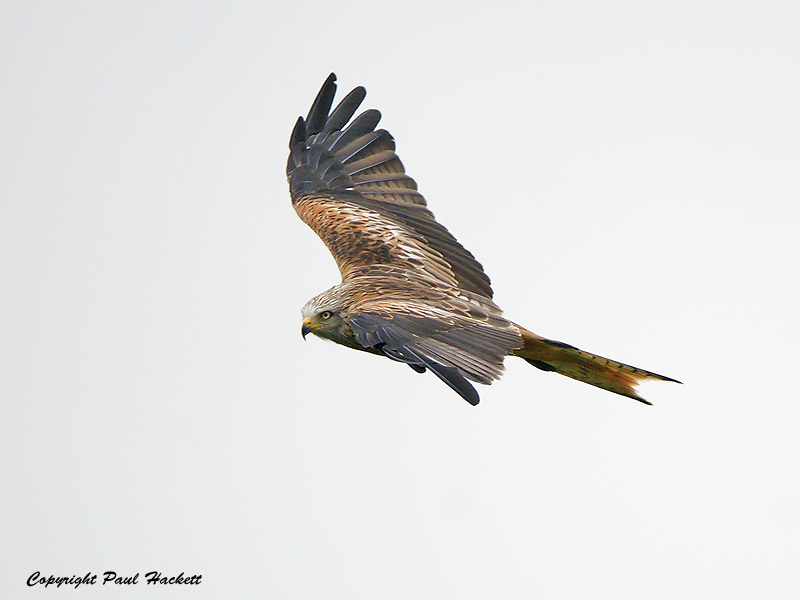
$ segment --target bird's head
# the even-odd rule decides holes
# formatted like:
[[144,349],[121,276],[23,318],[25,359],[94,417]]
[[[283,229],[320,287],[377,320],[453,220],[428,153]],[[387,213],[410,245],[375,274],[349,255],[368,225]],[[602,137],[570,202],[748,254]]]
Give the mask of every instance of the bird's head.
[[336,286],[308,301],[302,310],[303,323],[301,331],[304,339],[308,333],[340,343],[344,343],[344,337],[351,337],[352,334],[343,314],[344,308],[344,301],[341,286]]

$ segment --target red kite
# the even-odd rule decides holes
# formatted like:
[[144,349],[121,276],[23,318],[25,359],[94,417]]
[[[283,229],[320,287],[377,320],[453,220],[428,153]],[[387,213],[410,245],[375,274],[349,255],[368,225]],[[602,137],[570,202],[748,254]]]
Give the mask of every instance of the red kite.
[[494,301],[490,280],[479,263],[434,217],[395,153],[394,138],[384,129],[375,130],[381,116],[377,110],[366,110],[351,120],[367,93],[363,87],[354,88],[331,112],[336,86],[334,73],[323,84],[305,120],[300,116],[291,134],[287,173],[293,206],[302,220],[312,228],[330,250],[340,270],[343,282],[310,300],[303,308],[303,337],[310,333],[348,347],[384,356],[423,373],[428,369],[471,404],[479,404],[478,393],[468,380],[488,385],[501,376],[505,356],[518,356],[541,370],[554,372],[649,404],[632,389],[642,380],[676,380],[586,352],[565,343],[543,338],[506,319]]

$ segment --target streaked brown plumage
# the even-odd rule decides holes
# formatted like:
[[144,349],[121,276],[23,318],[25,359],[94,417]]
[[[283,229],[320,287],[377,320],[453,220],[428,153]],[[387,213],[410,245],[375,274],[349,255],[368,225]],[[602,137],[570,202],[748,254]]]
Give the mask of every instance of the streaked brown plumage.
[[550,371],[647,403],[632,387],[645,379],[676,380],[601,357],[537,335],[506,319],[494,301],[490,280],[472,254],[435,220],[413,179],[406,175],[389,132],[375,129],[381,117],[377,110],[366,110],[350,121],[366,95],[364,87],[356,87],[331,111],[336,86],[334,74],[329,75],[305,119],[299,117],[291,136],[287,172],[293,205],[301,219],[314,230],[330,250],[340,270],[343,282],[309,301],[303,309],[303,336],[310,332],[340,344],[409,364],[418,373],[429,369],[471,404],[479,403],[478,393],[467,380],[488,384],[501,376],[505,356],[519,356],[541,370]]

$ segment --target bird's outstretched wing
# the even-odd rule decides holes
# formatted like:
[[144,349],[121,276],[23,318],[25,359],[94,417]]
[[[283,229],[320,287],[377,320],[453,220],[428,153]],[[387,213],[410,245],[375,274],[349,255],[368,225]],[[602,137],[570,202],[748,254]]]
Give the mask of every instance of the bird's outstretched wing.
[[435,218],[396,154],[394,140],[386,130],[375,130],[381,115],[376,109],[366,110],[350,121],[366,95],[364,87],[354,88],[331,112],[336,86],[336,76],[331,74],[321,88],[306,118],[299,118],[291,135],[287,171],[293,206],[299,215],[320,237],[334,256],[344,281],[357,277],[371,265],[389,265],[402,272],[402,276],[423,279],[469,292],[490,300],[493,294],[490,282],[481,265]]
[[471,404],[478,404],[478,394],[466,379],[486,384],[500,377],[503,369],[503,357],[522,346],[518,329],[500,317],[476,314],[474,308],[460,300],[441,297],[437,300],[423,292],[418,299],[380,298],[360,304],[357,310],[350,313],[348,320],[357,341],[366,348],[374,348],[393,360],[406,363],[420,371],[428,368]]

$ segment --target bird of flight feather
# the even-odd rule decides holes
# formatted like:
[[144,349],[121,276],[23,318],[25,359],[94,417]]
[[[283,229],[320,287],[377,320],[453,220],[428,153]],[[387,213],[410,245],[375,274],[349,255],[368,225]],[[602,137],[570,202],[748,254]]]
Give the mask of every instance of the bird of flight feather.
[[369,352],[406,364],[421,373],[429,370],[472,405],[479,404],[479,395],[469,381],[488,384],[502,375],[504,357],[517,355],[541,370],[554,372],[648,404],[633,388],[643,380],[678,381],[587,352],[564,343],[544,338],[506,319],[494,301],[490,281],[479,262],[435,218],[396,154],[394,139],[386,130],[376,128],[382,115],[372,108],[353,118],[366,95],[364,87],[353,88],[331,112],[336,88],[336,76],[332,73],[322,86],[306,118],[299,118],[291,134],[287,173],[293,205],[300,218],[314,230],[331,252],[342,275],[342,283],[311,299],[303,309],[302,337],[310,333],[357,350]]

